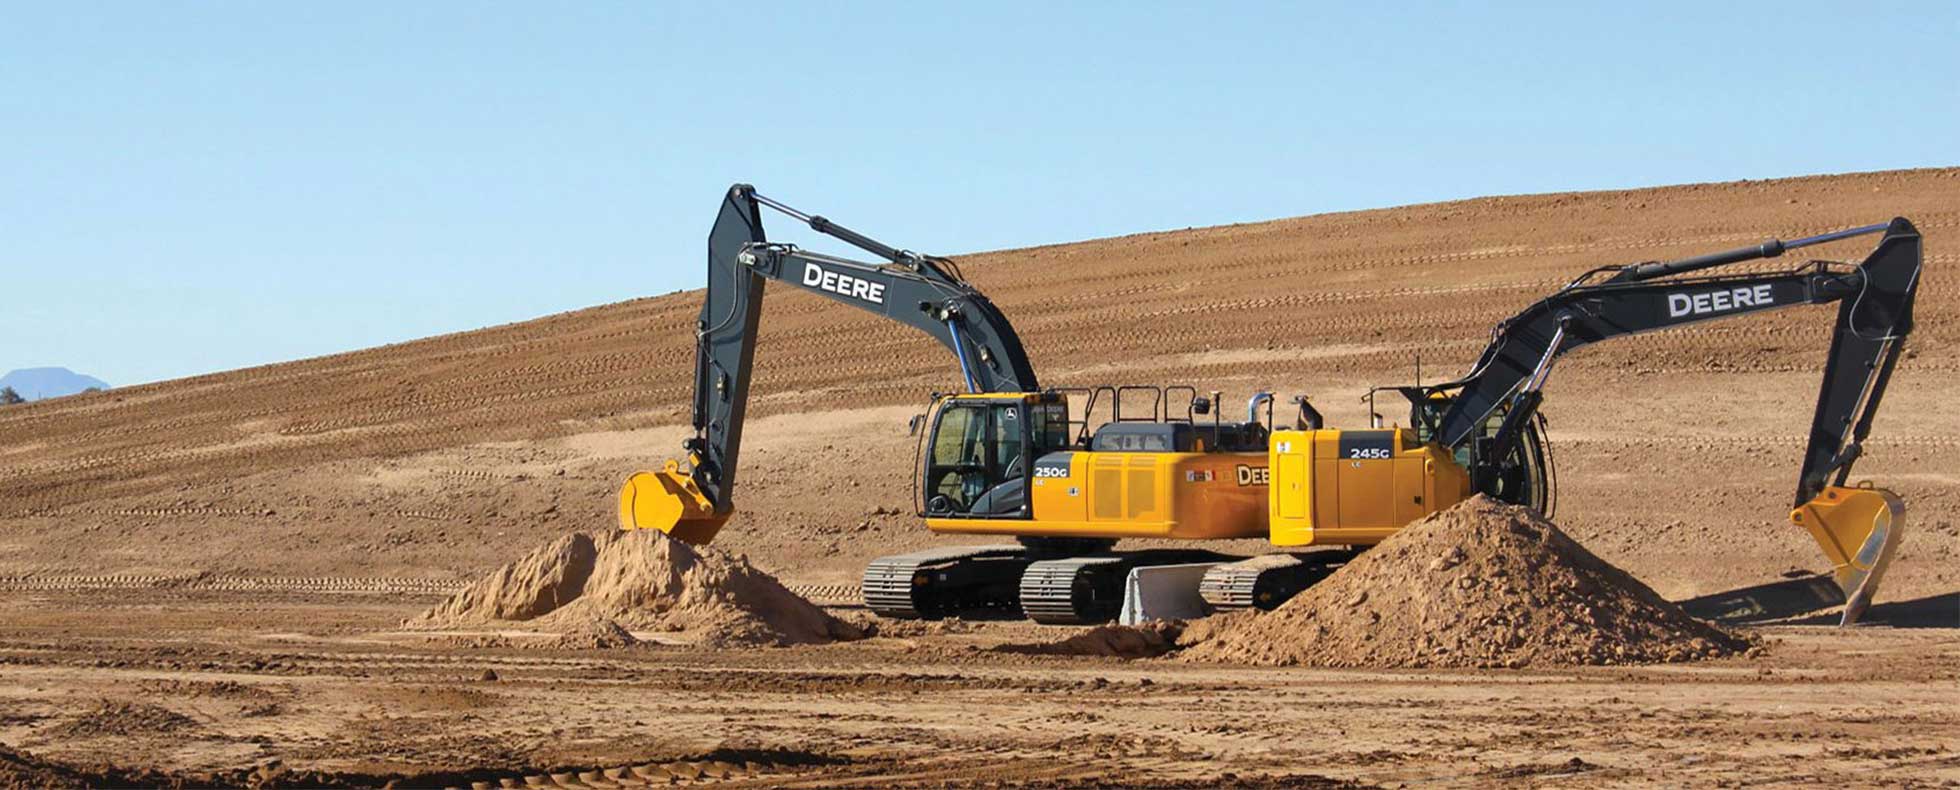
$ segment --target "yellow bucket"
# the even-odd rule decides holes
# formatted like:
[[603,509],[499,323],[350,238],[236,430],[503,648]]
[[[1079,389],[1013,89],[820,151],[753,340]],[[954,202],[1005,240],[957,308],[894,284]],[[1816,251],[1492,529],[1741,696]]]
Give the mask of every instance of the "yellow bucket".
[[1904,525],[1905,507],[1900,498],[1891,491],[1862,483],[1856,487],[1831,486],[1791,512],[1791,522],[1808,530],[1833,565],[1833,575],[1848,599],[1841,624],[1852,625],[1870,603],[1880,579],[1892,560]]
[[705,545],[712,540],[729,516],[726,512],[718,513],[690,476],[680,472],[676,462],[669,460],[661,472],[636,472],[624,482],[619,495],[619,519],[622,530],[656,529],[691,545]]

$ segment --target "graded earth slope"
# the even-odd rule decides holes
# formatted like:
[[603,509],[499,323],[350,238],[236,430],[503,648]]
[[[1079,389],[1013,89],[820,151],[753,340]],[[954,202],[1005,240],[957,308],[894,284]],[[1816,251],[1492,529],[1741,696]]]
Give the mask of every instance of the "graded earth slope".
[[[370,577],[457,582],[576,527],[610,523],[617,481],[676,453],[686,420],[699,292],[686,292],[334,356],[133,387],[0,409],[0,573],[52,578],[106,573],[321,578]],[[1945,462],[1960,445],[1960,420],[1943,385],[1960,367],[1954,239],[1960,238],[1960,169],[1935,169],[1601,192],[1500,197],[1160,233],[962,256],[963,270],[1012,318],[1046,385],[1188,382],[1239,399],[1259,389],[1310,393],[1336,426],[1364,424],[1366,386],[1409,381],[1419,352],[1425,378],[1462,372],[1499,321],[1580,272],[1602,264],[1671,258],[1908,216],[1926,233],[1928,259],[1914,336],[1858,471],[1904,493],[1913,521],[1881,601],[1947,594],[1960,587],[1960,480]],[[1830,311],[1802,308],[1593,346],[1561,362],[1546,392],[1562,487],[1560,523],[1591,549],[1673,598],[1720,592],[1822,565],[1807,536],[1784,522],[1826,348]],[[956,388],[953,360],[931,340],[868,314],[774,287],[760,339],[737,516],[717,541],[792,583],[851,584],[866,558],[936,542],[909,516],[911,440],[903,427],[931,391]],[[1870,247],[1862,238],[1751,266],[1784,267],[1807,257],[1859,259]],[[939,253],[929,238],[892,240]],[[876,216],[850,220],[875,233]]]
[[[400,627],[483,574],[578,530],[605,530],[622,475],[668,457],[682,438],[696,293],[640,300],[498,328],[311,360],[0,409],[0,591],[0,786],[570,786],[907,787],[1152,788],[1583,785],[1924,784],[1960,782],[1960,712],[1953,706],[1957,481],[1948,464],[1960,427],[1943,384],[1959,364],[1952,269],[1960,170],[1939,170],[1465,201],[966,256],[966,271],[1013,316],[1048,383],[1186,381],[1241,397],[1257,389],[1310,393],[1338,426],[1364,424],[1363,386],[1406,381],[1417,350],[1427,379],[1462,370],[1494,323],[1578,271],[1603,263],[1677,256],[1907,215],[1928,233],[1929,266],[1916,336],[1859,471],[1901,489],[1913,509],[1906,542],[1868,623],[1901,611],[1934,611],[1921,627],[1822,628],[1826,618],[1746,629],[1771,647],[1739,658],[1661,666],[1420,670],[1253,668],[1120,657],[1163,651],[1172,629],[1066,629],[1013,621],[877,622],[874,639],[763,650],[631,643],[620,627],[649,598],[594,596],[623,606],[585,607],[609,531],[588,534],[593,571],[548,550],[510,575],[472,599],[532,618],[447,631]],[[1809,538],[1783,522],[1817,380],[1828,311],[1803,309],[1589,348],[1558,366],[1548,404],[1564,489],[1557,522],[1586,548],[1673,599],[1752,586],[1820,563]],[[910,516],[907,421],[929,390],[954,388],[951,362],[932,342],[843,307],[775,289],[762,336],[737,516],[715,544],[820,600],[847,598],[866,557],[936,543]],[[621,581],[682,556],[644,540],[617,565]],[[1816,249],[1820,257],[1858,257],[1863,245]],[[556,642],[496,632],[565,630]]]

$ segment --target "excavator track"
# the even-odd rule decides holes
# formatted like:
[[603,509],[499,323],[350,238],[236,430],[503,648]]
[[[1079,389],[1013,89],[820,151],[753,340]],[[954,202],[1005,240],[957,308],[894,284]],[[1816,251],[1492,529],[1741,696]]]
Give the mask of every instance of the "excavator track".
[[1035,622],[1045,624],[1097,624],[1115,619],[1122,606],[1125,579],[1134,567],[1219,561],[1221,555],[1204,551],[1174,550],[1154,550],[1037,561],[1029,564],[1020,579],[1019,594],[1021,610]]
[[1200,582],[1199,595],[1214,609],[1224,611],[1253,608],[1271,610],[1323,579],[1356,555],[1350,551],[1317,551],[1300,554],[1269,554],[1220,565],[1207,571]]
[[878,558],[866,566],[861,587],[862,601],[876,616],[905,619],[933,619],[971,611],[1010,611],[1016,608],[1016,583],[1031,560],[1021,545],[995,545],[940,548]]

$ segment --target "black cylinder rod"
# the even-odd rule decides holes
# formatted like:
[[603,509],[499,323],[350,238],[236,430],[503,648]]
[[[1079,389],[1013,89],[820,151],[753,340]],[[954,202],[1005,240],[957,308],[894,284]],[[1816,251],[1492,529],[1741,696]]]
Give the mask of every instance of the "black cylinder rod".
[[1777,257],[1789,250],[1885,231],[1890,223],[1881,223],[1807,237],[1789,241],[1769,240],[1760,244],[1668,262],[1645,263],[1630,267],[1614,279],[1625,280],[1647,280],[1692,271],[1758,259]]

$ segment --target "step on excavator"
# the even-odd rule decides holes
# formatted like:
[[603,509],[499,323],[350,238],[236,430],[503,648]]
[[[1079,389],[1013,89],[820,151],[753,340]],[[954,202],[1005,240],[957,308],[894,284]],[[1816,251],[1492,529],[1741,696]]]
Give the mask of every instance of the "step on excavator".
[[[1468,374],[1448,382],[1370,389],[1402,396],[1410,406],[1408,427],[1329,428],[1306,397],[1294,397],[1291,425],[1279,426],[1270,393],[1252,395],[1244,421],[1223,419],[1220,394],[1185,386],[1041,387],[1013,326],[949,259],[891,247],[821,217],[805,214],[738,184],[727,192],[709,239],[707,294],[698,324],[692,436],[683,443],[686,461],[629,477],[618,496],[622,529],[656,529],[694,545],[710,542],[732,514],[738,454],[765,283],[783,283],[914,326],[950,349],[966,392],[935,395],[913,426],[919,449],[914,471],[914,507],[934,533],[1012,536],[1013,544],[948,547],[878,558],[863,573],[863,603],[881,617],[932,618],[989,610],[1018,611],[1042,623],[1093,623],[1116,616],[1129,570],[1154,565],[1209,562],[1198,591],[1213,608],[1274,608],[1405,525],[1479,493],[1551,514],[1557,485],[1540,405],[1549,375],[1560,356],[1593,342],[1802,305],[1837,304],[1835,327],[1789,519],[1816,539],[1847,599],[1841,622],[1851,624],[1868,605],[1899,541],[1906,511],[1896,493],[1848,479],[1909,332],[1922,258],[1919,234],[1906,219],[1672,261],[1598,267],[1499,324]],[[1814,261],[1778,271],[1715,270],[1866,234],[1882,238],[1861,264]],[[761,220],[766,207],[875,256],[878,263],[835,257],[767,240]],[[1196,548],[1115,552],[1124,537],[1192,541],[1262,537],[1283,552],[1239,559]]]

